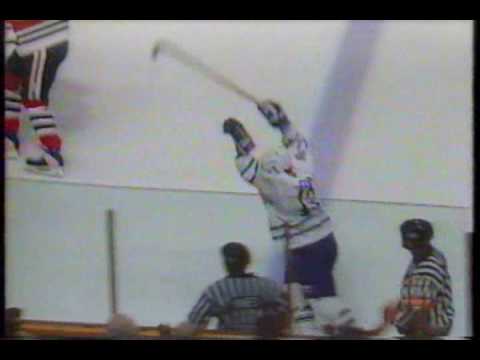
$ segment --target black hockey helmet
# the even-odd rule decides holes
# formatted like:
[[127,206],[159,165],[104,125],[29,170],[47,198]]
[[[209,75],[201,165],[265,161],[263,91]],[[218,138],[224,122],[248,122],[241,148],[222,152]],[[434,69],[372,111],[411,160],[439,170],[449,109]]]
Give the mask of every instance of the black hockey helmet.
[[433,227],[430,222],[422,219],[410,219],[403,222],[400,227],[400,231],[402,236],[402,240],[414,246],[421,245],[427,243],[432,239],[434,234]]
[[227,266],[240,267],[246,267],[250,262],[250,253],[247,247],[240,243],[235,242],[231,242],[224,245],[221,250],[224,259]]

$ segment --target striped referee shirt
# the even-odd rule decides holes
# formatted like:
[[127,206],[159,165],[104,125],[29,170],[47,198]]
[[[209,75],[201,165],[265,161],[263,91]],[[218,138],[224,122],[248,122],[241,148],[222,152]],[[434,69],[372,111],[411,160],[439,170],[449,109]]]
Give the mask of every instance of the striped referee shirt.
[[438,249],[434,248],[432,254],[425,259],[417,263],[412,260],[405,274],[401,290],[401,299],[399,307],[400,315],[395,324],[400,331],[403,328],[408,328],[408,323],[412,316],[415,309],[428,309],[428,325],[435,333],[439,332],[446,335],[453,324],[454,310],[452,297],[451,280],[448,270],[446,258]]
[[209,319],[215,316],[219,321],[218,328],[219,330],[251,333],[255,332],[257,319],[261,314],[261,308],[267,304],[275,306],[282,311],[287,311],[287,303],[281,288],[278,284],[271,280],[251,274],[245,274],[241,276],[228,276],[210,285],[203,293],[198,301],[193,308],[188,316],[188,321],[195,325],[206,325]]

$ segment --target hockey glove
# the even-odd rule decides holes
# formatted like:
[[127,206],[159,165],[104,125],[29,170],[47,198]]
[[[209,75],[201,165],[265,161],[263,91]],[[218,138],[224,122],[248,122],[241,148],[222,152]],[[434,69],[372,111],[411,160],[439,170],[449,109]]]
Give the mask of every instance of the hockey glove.
[[251,137],[245,129],[243,125],[237,120],[232,118],[228,118],[230,119],[225,120],[223,124],[223,133],[231,135],[235,143],[238,155],[242,155],[249,154],[252,149],[254,149],[255,145]]
[[272,101],[268,100],[257,105],[258,109],[263,115],[267,119],[271,126],[282,129],[286,128],[288,126],[289,122],[287,115],[284,112],[280,105]]

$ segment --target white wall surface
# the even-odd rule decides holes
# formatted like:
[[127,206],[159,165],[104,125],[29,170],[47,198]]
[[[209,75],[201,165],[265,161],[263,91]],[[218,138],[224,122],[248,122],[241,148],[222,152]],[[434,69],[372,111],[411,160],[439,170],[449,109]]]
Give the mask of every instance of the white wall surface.
[[[223,276],[219,253],[220,246],[230,241],[245,242],[253,252],[252,271],[281,281],[283,276],[282,245],[270,241],[264,209],[256,195],[226,194],[111,188],[49,183],[20,180],[8,180],[6,190],[6,305],[24,308],[26,318],[42,320],[104,322],[109,317],[105,209],[115,209],[118,265],[119,310],[130,314],[142,325],[174,324],[183,320],[205,286]],[[434,244],[446,254],[452,279],[456,314],[452,337],[470,335],[470,316],[467,312],[470,297],[467,279],[468,256],[466,244],[461,227],[465,210],[442,207],[408,206],[346,201],[327,201],[324,205],[334,220],[339,247],[339,258],[335,273],[339,293],[352,307],[362,325],[373,326],[380,320],[380,309],[388,301],[397,297],[401,280],[409,260],[409,254],[401,248],[397,225],[406,218],[423,217],[433,222],[436,234]]]
[[[243,120],[262,150],[279,142],[278,135],[271,130],[252,105],[171,59],[162,58],[156,63],[150,62],[150,52],[155,39],[167,37],[261,98],[273,98],[282,103],[292,119],[310,138],[316,161],[316,176],[322,187],[322,196],[330,198],[471,207],[471,89],[472,21],[111,21],[72,21],[70,52],[60,71],[52,92],[52,100],[65,141],[66,175],[62,182],[249,193],[255,192],[237,176],[233,164],[233,147],[221,132],[222,121],[231,115]],[[8,163],[7,174],[10,178],[42,178],[25,173],[18,164]],[[26,154],[34,152],[34,148],[28,144],[21,149]]]

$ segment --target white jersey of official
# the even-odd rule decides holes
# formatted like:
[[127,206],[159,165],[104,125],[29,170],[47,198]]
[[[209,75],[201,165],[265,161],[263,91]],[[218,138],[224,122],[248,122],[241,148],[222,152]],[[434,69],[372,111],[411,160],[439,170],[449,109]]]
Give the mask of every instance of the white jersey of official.
[[251,155],[244,155],[236,158],[236,165],[242,177],[257,188],[267,211],[271,233],[273,240],[288,240],[290,249],[300,248],[318,241],[332,233],[333,227],[330,219],[319,202],[313,181],[311,160],[309,154],[308,141],[291,125],[288,130],[283,136],[282,142],[289,152],[292,162],[294,175],[270,173],[262,169],[260,162]]

